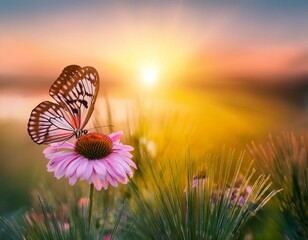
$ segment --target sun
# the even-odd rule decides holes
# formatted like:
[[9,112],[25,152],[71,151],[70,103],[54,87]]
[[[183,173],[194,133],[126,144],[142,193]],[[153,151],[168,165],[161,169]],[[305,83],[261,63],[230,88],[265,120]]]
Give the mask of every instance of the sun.
[[157,81],[159,73],[158,67],[153,65],[143,65],[140,72],[141,76],[141,79],[145,85],[147,85],[151,86]]

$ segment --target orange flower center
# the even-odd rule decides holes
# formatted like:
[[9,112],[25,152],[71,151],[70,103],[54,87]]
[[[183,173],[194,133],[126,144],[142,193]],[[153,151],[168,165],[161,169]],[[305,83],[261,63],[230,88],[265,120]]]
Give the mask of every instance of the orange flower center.
[[94,160],[102,158],[106,156],[112,152],[112,147],[113,145],[111,139],[107,136],[103,134],[99,133],[91,133],[83,135],[76,141],[75,146],[75,151],[79,154],[85,157],[90,160]]

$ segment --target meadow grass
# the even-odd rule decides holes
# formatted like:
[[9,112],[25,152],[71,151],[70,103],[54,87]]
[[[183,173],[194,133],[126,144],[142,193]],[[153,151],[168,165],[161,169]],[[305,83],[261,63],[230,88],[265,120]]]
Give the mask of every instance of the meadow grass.
[[[279,146],[279,150],[264,151],[253,145],[248,148],[251,156],[256,159],[253,163],[244,152],[224,148],[218,153],[209,153],[209,147],[201,145],[202,141],[194,147],[191,140],[195,138],[196,127],[192,119],[184,113],[174,112],[163,112],[164,117],[154,117],[139,106],[140,114],[128,119],[127,123],[117,126],[117,128],[128,129],[125,144],[131,145],[135,148],[133,155],[138,168],[130,182],[126,185],[94,193],[94,200],[92,224],[88,228],[88,206],[79,206],[77,201],[87,195],[87,184],[81,183],[72,187],[60,180],[56,189],[49,190],[56,180],[51,178],[40,188],[41,195],[33,208],[26,208],[1,217],[0,237],[4,239],[98,239],[104,238],[121,239],[237,239],[251,236],[251,225],[266,226],[273,210],[276,206],[273,201],[267,202],[273,197],[279,202],[279,206],[296,221],[303,224],[296,232],[307,229],[303,220],[306,215],[307,204],[306,192],[301,189],[307,187],[307,168],[305,144],[295,143],[294,137],[280,145],[270,142],[270,146]],[[98,116],[99,121],[94,125],[101,126],[108,125],[109,131],[113,130],[111,118],[106,120],[102,116]],[[281,153],[277,157],[272,159],[272,151]],[[269,236],[265,231],[259,239]],[[294,236],[286,232],[279,236]],[[281,179],[288,173],[284,183]],[[81,190],[72,195],[76,188]],[[275,235],[270,234],[268,239]]]
[[[271,184],[268,177],[261,175],[257,177],[251,163],[247,169],[243,169],[243,152],[236,159],[234,149],[227,153],[224,149],[220,155],[209,155],[195,160],[190,155],[186,157],[186,163],[181,166],[177,159],[147,159],[147,168],[140,169],[143,183],[137,178],[131,179],[132,194],[131,198],[132,210],[137,215],[137,220],[130,234],[135,239],[237,239],[248,220],[253,217],[264,204],[279,191],[269,189]],[[246,192],[247,186],[251,190]]]
[[278,220],[283,226],[286,237],[287,236],[291,239],[308,239],[308,171],[308,136],[297,136],[291,132],[285,132],[282,134],[275,137],[270,136],[267,143],[258,145],[253,142],[248,146],[248,150],[252,157],[256,159],[260,171],[270,174],[276,187],[284,189],[283,190],[276,199],[277,202],[283,214]]

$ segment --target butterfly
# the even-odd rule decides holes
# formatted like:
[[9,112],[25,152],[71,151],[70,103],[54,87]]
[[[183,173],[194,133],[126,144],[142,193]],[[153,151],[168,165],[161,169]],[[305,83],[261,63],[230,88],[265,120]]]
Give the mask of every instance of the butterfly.
[[43,101],[32,110],[28,123],[28,132],[32,140],[38,144],[46,144],[65,141],[70,139],[74,136],[77,138],[88,132],[84,128],[88,122],[92,114],[99,89],[99,76],[97,71],[92,67],[81,67],[77,65],[71,65],[64,68],[57,80],[51,85],[49,92],[50,96],[57,102]]

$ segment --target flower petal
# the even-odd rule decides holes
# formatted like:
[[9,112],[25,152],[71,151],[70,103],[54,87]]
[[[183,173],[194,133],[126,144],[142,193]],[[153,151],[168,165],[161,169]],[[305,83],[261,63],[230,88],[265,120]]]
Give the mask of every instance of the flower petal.
[[[112,155],[112,158],[117,159],[119,161],[125,162],[130,166],[131,166],[136,169],[137,169],[137,167],[135,163],[129,158],[125,157],[121,157],[116,154],[113,153],[109,155]],[[111,159],[111,156],[110,157]]]
[[121,131],[120,131],[113,133],[109,134],[109,136],[112,142],[116,142],[119,141],[123,134],[123,132]]
[[95,188],[99,191],[102,189],[103,185],[101,181],[98,177],[95,177],[93,183]]
[[107,174],[106,177],[107,180],[112,186],[117,187],[118,186],[117,182],[111,175]]
[[87,159],[83,159],[78,167],[77,166],[76,172],[76,176],[79,178],[84,178],[84,174],[86,170],[88,164],[88,160]]
[[84,179],[88,180],[89,182],[92,181],[94,180],[90,180],[94,177],[92,176],[93,174],[93,167],[92,162],[88,161],[87,167],[86,168],[84,172]]
[[104,163],[99,160],[96,160],[94,165],[93,166],[94,169],[97,174],[97,175],[101,180],[105,178],[106,172],[106,168],[104,164]]
[[65,175],[67,177],[69,177],[76,172],[76,170],[81,163],[82,163],[83,159],[82,157],[79,157],[77,158],[72,162],[69,164],[66,170]]
[[[93,183],[96,189],[99,191],[103,188],[108,189],[109,184],[117,188],[119,182],[125,184],[129,181],[129,177],[133,176],[133,168],[137,168],[136,164],[131,160],[132,156],[131,152],[134,148],[128,145],[124,145],[119,141],[124,132],[120,131],[115,133],[111,133],[109,136],[112,142],[112,152],[101,159],[95,160],[87,158],[75,151],[75,141],[50,144],[43,152],[45,156],[48,160],[47,169],[48,172],[53,172],[55,177],[58,179],[62,177],[68,178],[71,185],[75,184],[78,178],[87,181],[91,184]],[[91,144],[91,138],[88,139],[89,143]]]
[[113,146],[113,150],[121,150],[125,152],[131,151],[135,150],[134,149],[132,146],[119,144],[120,143],[114,143]]
[[69,183],[70,185],[74,185],[76,183],[77,179],[77,178],[76,174],[73,174],[73,175],[69,177]]
[[[58,179],[64,176],[66,170],[69,164],[77,158],[79,157],[75,155],[70,156],[72,157],[67,157],[66,159],[59,163],[58,164],[56,168],[54,169],[55,175],[56,176],[57,174],[58,178]],[[50,172],[50,169],[47,170]]]

